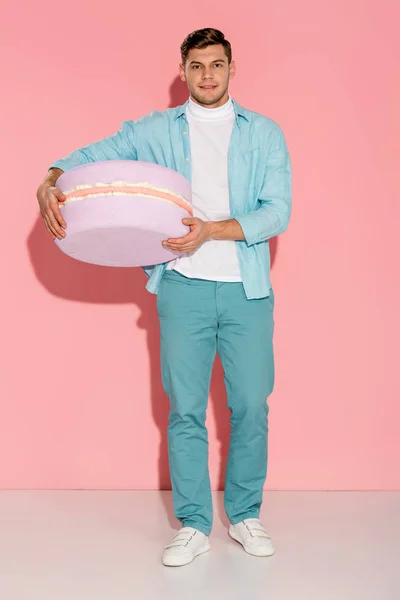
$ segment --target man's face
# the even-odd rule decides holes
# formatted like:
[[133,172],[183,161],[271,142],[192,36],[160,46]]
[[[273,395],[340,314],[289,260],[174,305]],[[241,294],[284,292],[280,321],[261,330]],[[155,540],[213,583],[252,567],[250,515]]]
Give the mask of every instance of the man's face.
[[186,82],[192,99],[199,104],[209,108],[215,108],[223,105],[227,101],[229,96],[228,91],[229,80],[235,75],[235,64],[233,60],[228,66],[228,59],[222,45],[211,45],[201,49],[192,49],[189,51],[185,65],[180,64],[180,74],[181,80]]

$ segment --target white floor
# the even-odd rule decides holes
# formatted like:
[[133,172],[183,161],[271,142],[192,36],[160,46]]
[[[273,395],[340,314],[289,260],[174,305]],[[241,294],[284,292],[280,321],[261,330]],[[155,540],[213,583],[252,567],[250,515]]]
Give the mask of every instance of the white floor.
[[185,599],[298,600],[400,600],[400,492],[265,492],[261,516],[276,545],[276,554],[268,559],[250,556],[227,535],[222,492],[213,492],[215,513],[210,552],[198,557],[190,565],[175,568],[163,567],[160,558],[162,549],[179,527],[179,523],[173,516],[171,492],[137,491],[1,491],[0,497],[0,600],[109,600]]

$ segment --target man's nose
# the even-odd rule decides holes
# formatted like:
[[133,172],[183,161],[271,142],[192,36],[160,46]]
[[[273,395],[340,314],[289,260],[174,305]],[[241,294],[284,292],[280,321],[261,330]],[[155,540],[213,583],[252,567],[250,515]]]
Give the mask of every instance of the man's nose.
[[206,69],[203,73],[203,79],[212,79],[213,75],[211,71]]

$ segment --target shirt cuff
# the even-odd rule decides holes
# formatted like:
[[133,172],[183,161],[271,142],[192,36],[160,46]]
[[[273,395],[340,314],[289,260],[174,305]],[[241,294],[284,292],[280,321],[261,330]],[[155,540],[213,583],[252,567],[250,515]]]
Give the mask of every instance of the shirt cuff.
[[259,216],[253,213],[246,213],[236,217],[235,218],[238,222],[242,228],[245,239],[247,246],[251,246],[261,241],[261,232],[258,226],[258,222]]

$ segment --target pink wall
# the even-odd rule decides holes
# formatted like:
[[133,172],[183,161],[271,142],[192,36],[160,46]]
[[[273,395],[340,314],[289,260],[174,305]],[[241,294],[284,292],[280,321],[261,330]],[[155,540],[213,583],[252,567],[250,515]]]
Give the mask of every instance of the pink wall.
[[[62,7],[47,0],[9,4],[1,21],[1,153],[3,185],[1,232],[1,350],[0,487],[5,488],[169,488],[166,438],[167,402],[160,383],[158,329],[154,298],[144,290],[145,277],[141,270],[113,270],[82,264],[65,257],[53,244],[40,219],[35,192],[50,163],[74,149],[115,132],[123,121],[184,101],[187,95],[176,80],[180,43],[191,30],[209,25],[223,29],[232,43],[239,71],[230,91],[239,102],[278,121],[285,132],[293,163],[293,217],[288,231],[273,243],[273,281],[276,297],[276,388],[271,401],[269,489],[400,489],[399,284],[399,225],[398,169],[400,126],[398,3],[380,0],[281,0],[273,2],[227,0],[189,4],[176,1],[140,4],[124,1],[72,0]],[[208,416],[211,478],[214,489],[221,486],[228,441],[228,416],[219,364],[213,378]]]

